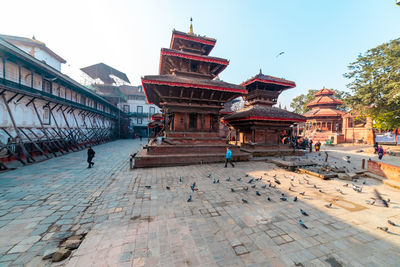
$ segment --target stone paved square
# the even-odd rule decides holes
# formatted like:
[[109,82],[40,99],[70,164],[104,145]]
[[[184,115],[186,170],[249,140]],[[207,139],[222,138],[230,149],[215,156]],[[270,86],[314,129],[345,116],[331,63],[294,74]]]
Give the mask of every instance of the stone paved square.
[[[129,154],[138,150],[142,145],[139,141],[121,140],[94,147],[96,154],[94,169],[86,169],[84,151],[70,154],[33,165],[0,174],[0,266],[248,266],[400,266],[400,228],[386,224],[388,219],[400,223],[399,207],[400,197],[399,191],[371,179],[360,179],[357,183],[366,181],[363,192],[358,194],[350,187],[343,186],[349,182],[336,179],[326,181],[307,175],[287,171],[264,161],[238,162],[235,168],[224,169],[222,164],[214,164],[129,170]],[[57,249],[62,241],[71,236],[84,234],[81,245],[65,260],[57,263],[42,259],[46,251]],[[373,188],[377,188],[385,197],[391,199],[389,208],[365,203],[373,194]],[[377,226],[388,226],[391,233],[380,231]],[[249,185],[248,179],[260,177],[264,178]],[[198,190],[192,191],[189,186],[195,182]],[[309,229],[302,228],[299,223],[300,218]],[[313,184],[323,189],[323,194],[314,188]],[[300,209],[305,210],[309,216],[301,215]],[[274,182],[274,175],[282,184],[278,185]],[[213,178],[219,179],[221,183],[213,184]],[[318,160],[318,154],[314,153],[310,157]],[[333,203],[332,208],[324,207],[328,203]],[[287,201],[279,200],[283,193]],[[295,186],[289,191],[291,181]],[[186,202],[191,194],[192,202]],[[298,196],[297,202],[293,202],[294,196]],[[337,193],[340,187],[344,194]],[[239,189],[231,193],[231,188]]]

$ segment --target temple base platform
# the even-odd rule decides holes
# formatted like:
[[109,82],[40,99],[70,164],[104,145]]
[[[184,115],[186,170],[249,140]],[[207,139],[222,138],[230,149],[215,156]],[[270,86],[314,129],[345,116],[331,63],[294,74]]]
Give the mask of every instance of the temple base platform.
[[253,144],[242,144],[240,150],[244,152],[249,153],[254,157],[261,157],[288,156],[301,156],[305,155],[304,150],[300,150],[292,148],[286,145],[273,145]]
[[179,166],[210,163],[223,162],[225,161],[226,147],[230,146],[233,153],[233,161],[247,161],[253,158],[251,154],[240,150],[239,147],[229,145],[220,142],[213,144],[176,144],[172,145],[164,143],[160,145],[147,145],[134,157],[134,168],[156,167],[175,166]]

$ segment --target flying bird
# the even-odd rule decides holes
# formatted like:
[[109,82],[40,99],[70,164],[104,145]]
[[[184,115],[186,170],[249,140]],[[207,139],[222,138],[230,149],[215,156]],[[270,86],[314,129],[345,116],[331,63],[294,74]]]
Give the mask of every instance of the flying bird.
[[276,57],[278,57],[284,54],[286,52],[282,52],[278,53]]

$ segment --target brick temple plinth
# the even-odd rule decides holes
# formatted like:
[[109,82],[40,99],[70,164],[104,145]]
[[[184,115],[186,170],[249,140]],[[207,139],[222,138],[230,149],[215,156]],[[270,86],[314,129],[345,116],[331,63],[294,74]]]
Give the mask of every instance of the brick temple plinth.
[[281,92],[296,86],[294,82],[279,78],[262,74],[261,69],[259,74],[241,84],[243,85],[249,93],[243,97],[247,102],[244,108],[238,111],[224,117],[224,121],[226,122],[236,130],[236,143],[240,145],[242,151],[248,152],[255,156],[299,155],[304,153],[296,150],[288,144],[281,143],[284,136],[291,136],[292,129],[291,125],[296,122],[305,122],[306,118],[300,115],[280,108],[274,107]]
[[195,164],[224,161],[227,145],[232,148],[234,160],[250,160],[251,154],[240,151],[238,146],[227,144],[225,139],[219,136],[219,122],[220,112],[224,107],[224,103],[247,93],[246,89],[242,86],[229,83],[219,80],[218,76],[229,64],[229,60],[208,56],[217,41],[212,38],[195,35],[191,26],[189,33],[173,30],[170,47],[161,49],[159,75],[143,76],[142,82],[148,102],[153,103],[161,108],[164,119],[164,130],[161,134],[163,138],[162,143],[151,142],[135,157],[134,167],[151,167]]

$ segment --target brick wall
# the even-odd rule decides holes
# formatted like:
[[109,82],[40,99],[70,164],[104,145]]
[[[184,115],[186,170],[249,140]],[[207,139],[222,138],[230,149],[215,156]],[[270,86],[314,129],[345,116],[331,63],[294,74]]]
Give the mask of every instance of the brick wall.
[[387,178],[391,180],[399,181],[400,183],[400,166],[397,166],[385,163],[368,160],[368,171],[369,171],[377,175],[379,175]]

